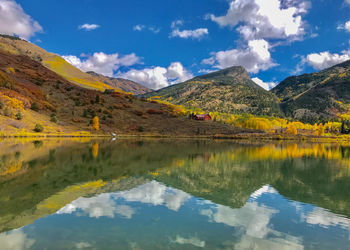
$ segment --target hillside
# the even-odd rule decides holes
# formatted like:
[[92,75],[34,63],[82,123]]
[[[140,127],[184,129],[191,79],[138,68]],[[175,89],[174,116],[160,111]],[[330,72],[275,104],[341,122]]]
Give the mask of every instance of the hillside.
[[347,105],[350,104],[350,61],[349,61],[315,73],[289,77],[283,81],[271,91],[280,98],[282,104],[282,108],[287,116],[290,116],[303,121],[314,122],[320,119],[329,119],[336,118],[338,114],[346,112],[348,109]]
[[25,55],[36,61],[40,63],[44,66],[51,70],[75,85],[90,89],[103,91],[106,89],[112,89],[112,87],[104,83],[97,78],[88,74],[83,72],[77,68],[67,62],[62,58],[55,54],[50,53],[39,47],[31,43],[12,36],[0,35],[0,49],[11,54],[16,55]]
[[205,75],[196,77],[188,81],[165,88],[145,95],[146,97],[157,96],[163,100],[167,100],[175,104],[180,104],[190,108],[200,108],[206,111],[230,113],[250,113],[256,115],[282,115],[279,105],[277,97],[254,83],[250,78],[247,71],[241,66],[229,68]]
[[79,131],[92,132],[91,122],[93,117],[99,117],[100,125],[100,133],[116,132],[126,134],[180,135],[200,135],[231,134],[240,131],[231,126],[213,122],[202,123],[177,115],[171,107],[137,98],[130,94],[118,91],[105,93],[76,85],[44,66],[38,61],[28,56],[17,53],[10,53],[6,50],[0,50],[0,134],[11,135],[27,135],[33,131],[37,124],[42,125],[44,133],[55,135],[63,133],[71,133]]
[[126,92],[128,92],[132,93],[136,95],[142,95],[151,92],[152,90],[144,86],[130,80],[119,78],[108,77],[91,71],[87,73],[95,77],[100,81],[114,88],[120,89]]

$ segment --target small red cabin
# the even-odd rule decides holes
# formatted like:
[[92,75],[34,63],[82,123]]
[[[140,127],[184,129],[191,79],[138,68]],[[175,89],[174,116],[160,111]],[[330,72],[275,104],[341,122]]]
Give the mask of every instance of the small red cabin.
[[212,120],[212,117],[208,114],[204,114],[200,115],[196,115],[192,117],[196,120],[204,121],[208,121]]

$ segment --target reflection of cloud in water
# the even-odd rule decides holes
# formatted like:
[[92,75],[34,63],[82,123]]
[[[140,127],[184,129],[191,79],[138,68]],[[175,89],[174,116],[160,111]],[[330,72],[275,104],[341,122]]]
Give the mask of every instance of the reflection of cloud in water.
[[113,198],[112,194],[102,194],[91,198],[87,198],[81,197],[69,204],[59,210],[56,214],[70,214],[79,210],[81,210],[85,213],[89,215],[89,217],[93,217],[97,218],[102,217],[107,217],[114,218],[115,214],[118,214],[126,218],[130,219],[135,212],[135,209],[129,206],[125,205],[117,205],[115,200]]
[[138,202],[150,204],[155,205],[164,205],[171,210],[178,211],[179,209],[191,196],[183,191],[167,187],[164,185],[155,181],[150,182],[133,189],[129,191],[121,192],[116,195],[123,198],[127,201],[132,202]]
[[310,213],[306,214],[302,214],[302,219],[304,219],[307,223],[315,225],[319,225],[326,228],[330,226],[339,226],[346,229],[350,229],[350,220],[346,218],[336,214],[330,212],[322,208],[316,207]]
[[30,248],[34,244],[35,240],[31,239],[29,239],[25,233],[22,230],[18,229],[7,233],[4,233],[0,234],[0,244],[1,250],[25,250]]
[[205,241],[203,241],[199,239],[196,237],[184,238],[178,235],[177,235],[175,240],[172,240],[173,243],[181,244],[181,245],[185,244],[189,244],[198,247],[205,247]]
[[97,218],[102,217],[107,217],[114,218],[115,214],[116,214],[129,219],[136,213],[136,209],[126,205],[118,205],[118,199],[123,199],[129,202],[137,202],[155,205],[164,205],[171,210],[176,211],[192,196],[182,191],[167,187],[164,185],[155,181],[150,182],[130,190],[116,193],[101,194],[90,198],[81,197],[62,208],[56,214],[71,214],[80,210],[81,210],[89,216]]
[[239,209],[233,209],[229,207],[221,205],[217,205],[209,209],[201,210],[200,214],[208,216],[211,222],[222,223],[234,227],[243,227],[245,230],[247,235],[258,238],[262,238],[266,236],[269,231],[268,225],[273,214],[277,213],[278,211],[267,207],[259,206],[257,202],[250,202],[246,204],[246,205]]
[[203,215],[208,217],[210,222],[221,223],[233,227],[239,228],[243,234],[239,242],[234,244],[235,249],[303,249],[301,243],[301,239],[274,230],[272,226],[269,226],[271,218],[275,214],[279,213],[279,211],[275,209],[261,205],[256,201],[263,193],[278,194],[277,190],[267,185],[253,193],[250,200],[241,208],[237,209],[233,209],[229,207],[212,203],[211,204],[209,209],[203,209],[199,212]]
[[92,246],[90,243],[86,242],[78,242],[80,243],[76,243],[75,246],[77,249],[82,249],[87,248]]
[[285,236],[280,235],[286,238],[273,238],[265,239],[255,238],[248,235],[244,235],[239,243],[235,244],[234,248],[239,250],[243,249],[266,250],[264,249],[273,250],[301,250],[305,248],[298,242],[300,241],[298,238],[285,235]]

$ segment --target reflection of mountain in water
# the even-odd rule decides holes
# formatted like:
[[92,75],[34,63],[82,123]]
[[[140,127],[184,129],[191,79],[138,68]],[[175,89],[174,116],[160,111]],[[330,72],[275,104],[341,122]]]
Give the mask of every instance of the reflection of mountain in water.
[[[300,233],[305,229],[316,231],[321,235],[325,233],[331,238],[333,234],[342,234],[350,229],[350,220],[318,207],[306,206],[302,203],[289,201],[279,194],[277,190],[268,185],[263,186],[254,192],[243,206],[239,208],[234,208],[194,197],[180,190],[169,187],[156,181],[151,181],[125,191],[99,194],[91,197],[82,197],[66,205],[56,212],[56,216],[70,216],[70,221],[76,217],[80,218],[80,222],[89,225],[92,221],[98,225],[103,217],[129,226],[120,228],[112,238],[121,244],[125,241],[131,240],[148,249],[153,241],[170,246],[191,246],[212,249],[220,243],[220,248],[239,249],[302,249],[312,246],[316,248],[328,249],[335,243],[330,241],[326,242],[319,241],[315,243],[310,235]],[[4,244],[15,237],[22,238],[33,244],[35,240],[26,235],[21,231],[15,230],[0,236],[0,243]],[[161,218],[154,223],[147,223],[140,227],[140,222],[151,215]],[[99,241],[92,243],[82,235],[77,235],[92,247],[100,245]],[[113,228],[114,223],[107,223],[102,230],[105,234]],[[340,237],[339,247],[348,243],[347,238]],[[212,227],[221,232],[211,232]],[[221,230],[226,230],[225,236],[222,236]],[[25,232],[30,232],[30,227],[26,227]],[[234,233],[226,235],[227,230]],[[289,218],[285,219],[287,211]],[[323,228],[331,229],[325,232]],[[73,230],[73,234],[79,233]],[[134,239],[134,235],[140,236]],[[211,233],[209,238],[207,232]],[[72,226],[68,223],[67,227]]]
[[[10,146],[16,150],[6,149],[0,159],[0,199],[4,205],[0,207],[0,231],[5,231],[28,224],[39,218],[63,209],[68,204],[78,203],[89,197],[102,193],[129,190],[142,184],[151,179],[155,179],[167,185],[183,191],[183,196],[160,196],[158,203],[163,202],[170,209],[177,210],[181,202],[190,194],[230,208],[239,208],[244,207],[251,195],[255,196],[268,184],[290,199],[313,204],[350,217],[350,196],[345,190],[350,190],[349,167],[349,151],[347,147],[316,145],[271,145],[263,146],[241,145],[230,142],[198,141],[121,141],[114,143],[105,142],[95,143],[65,144],[61,147],[37,143],[31,143],[18,146]],[[132,216],[132,212],[125,207],[119,207],[108,214],[122,214],[126,217]],[[88,210],[92,215],[99,216],[98,211]],[[137,199],[129,194],[129,200]],[[146,198],[148,189],[143,189]],[[107,198],[101,195],[102,199]]]

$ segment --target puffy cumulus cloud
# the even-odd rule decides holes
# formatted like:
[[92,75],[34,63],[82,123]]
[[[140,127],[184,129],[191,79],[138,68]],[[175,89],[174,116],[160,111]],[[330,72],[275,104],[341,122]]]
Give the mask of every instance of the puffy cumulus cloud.
[[207,28],[201,28],[193,30],[181,30],[177,28],[171,32],[170,37],[177,37],[185,39],[191,38],[194,39],[200,39],[209,34],[209,32]]
[[276,82],[264,82],[260,79],[256,77],[251,79],[258,85],[266,90],[270,90],[275,87],[278,83]]
[[318,53],[314,53],[310,54],[304,59],[303,58],[303,63],[307,63],[313,67],[315,69],[320,70],[331,67],[337,64],[350,60],[350,50],[343,50],[341,54],[335,53],[333,54],[327,51]]
[[118,70],[122,66],[128,67],[137,64],[141,62],[141,58],[137,56],[134,53],[120,57],[118,53],[112,54],[106,54],[102,52],[92,54],[84,59],[82,59],[76,56],[71,55],[65,56],[61,56],[69,63],[85,72],[89,71],[93,71],[104,75],[112,77],[114,75],[114,71]]
[[237,29],[243,36],[247,40],[259,39],[264,38],[281,39],[302,36],[304,33],[304,24],[302,20],[302,15],[307,12],[307,11],[311,4],[307,1],[295,0],[234,0],[230,2],[229,10],[228,10],[225,16],[216,16],[212,14],[208,16],[212,20],[222,26],[227,26],[234,27],[242,23]]
[[161,67],[157,67],[147,68],[140,70],[133,69],[127,72],[123,73],[118,73],[117,76],[121,78],[125,78],[136,82],[155,90],[166,87],[170,85],[185,81],[194,77],[188,70],[186,70],[180,62],[174,62],[167,68]]
[[30,249],[35,242],[35,240],[28,238],[26,234],[22,231],[22,230],[18,229],[9,232],[0,234],[0,245],[2,250],[23,250]]
[[16,35],[27,40],[31,37],[37,32],[41,32],[42,28],[38,22],[32,19],[29,15],[25,13],[21,6],[13,0],[0,0],[0,33],[10,35]]
[[100,25],[96,24],[86,24],[88,23],[78,26],[78,29],[81,29],[86,31],[90,31],[100,28]]
[[349,6],[350,4],[350,0],[345,0],[345,4],[346,2]]
[[350,32],[350,20],[346,22],[344,27],[345,27],[346,30]]
[[207,64],[211,64],[215,67],[221,69],[233,66],[242,66],[246,68],[248,72],[257,73],[262,70],[266,70],[272,67],[276,66],[271,57],[269,50],[269,46],[268,42],[262,39],[257,40],[253,40],[249,41],[247,48],[241,49],[236,49],[216,52],[211,58],[205,59],[201,63]]
[[338,25],[337,29],[340,30],[345,30],[350,32],[350,20],[348,21],[344,24]]

